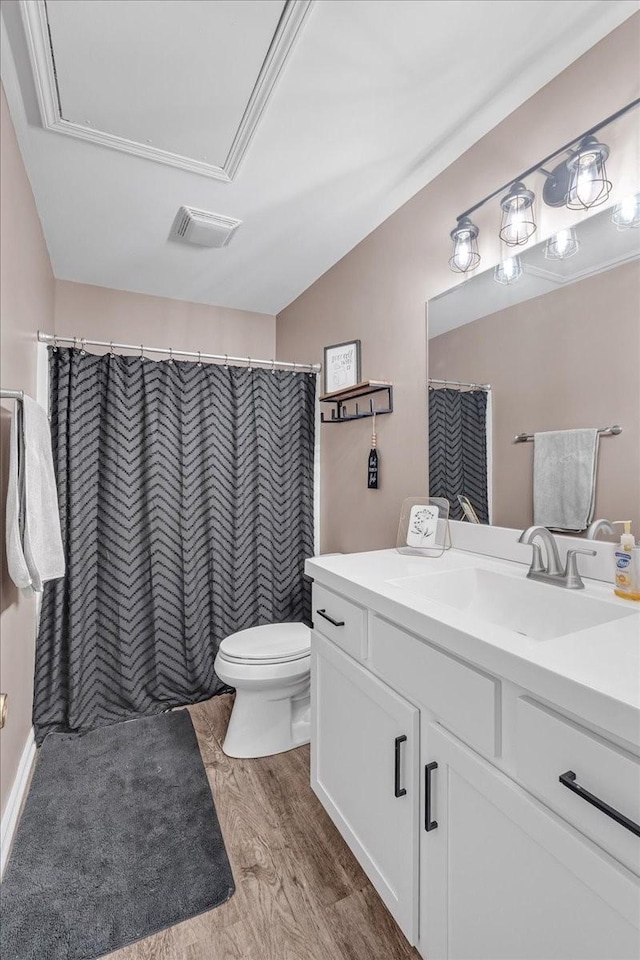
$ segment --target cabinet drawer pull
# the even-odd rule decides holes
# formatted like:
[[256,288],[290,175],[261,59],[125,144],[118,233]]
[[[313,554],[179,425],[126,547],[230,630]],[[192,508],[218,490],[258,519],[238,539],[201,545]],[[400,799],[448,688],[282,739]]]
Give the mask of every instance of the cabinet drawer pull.
[[406,789],[400,786],[400,778],[401,774],[400,770],[401,764],[401,744],[407,741],[406,735],[402,735],[395,738],[395,757],[394,780],[394,794],[396,798],[405,796],[407,792]]
[[640,826],[630,819],[588,791],[576,781],[576,774],[570,770],[559,776],[559,782],[564,786],[601,811],[618,823],[637,836],[640,836]]
[[437,762],[431,762],[425,766],[425,831],[429,832],[438,827],[438,822],[431,819],[431,772],[439,767]]
[[319,609],[315,612],[336,627],[341,627],[345,625],[345,621],[337,621],[327,614],[325,609]]

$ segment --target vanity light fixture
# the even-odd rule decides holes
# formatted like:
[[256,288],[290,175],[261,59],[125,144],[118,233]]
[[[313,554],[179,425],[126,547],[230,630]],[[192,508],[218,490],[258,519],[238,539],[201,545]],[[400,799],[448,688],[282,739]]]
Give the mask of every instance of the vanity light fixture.
[[477,266],[480,261],[477,245],[477,239],[480,229],[467,217],[463,217],[458,220],[457,226],[451,231],[450,237],[453,241],[453,253],[448,262],[452,272],[465,273]]
[[494,279],[498,284],[507,285],[517,282],[521,277],[523,273],[522,263],[518,255],[502,260],[494,269]]
[[600,205],[606,201],[611,193],[612,183],[607,179],[606,168],[606,161],[610,152],[609,147],[605,144],[598,142],[594,136],[587,136],[581,142],[577,150],[567,161],[567,166],[570,173],[570,180],[566,203],[567,208],[577,210],[588,209]]
[[[450,233],[455,246],[449,264],[451,271],[464,274],[481,262],[476,240],[480,229],[469,219],[480,207],[501,196],[502,219],[499,236],[508,246],[519,246],[525,244],[537,229],[533,213],[534,193],[526,188],[524,181],[539,171],[546,177],[541,200],[550,207],[566,206],[570,209],[586,210],[604,203],[609,197],[613,187],[606,174],[606,164],[610,151],[608,146],[596,139],[595,134],[627,113],[640,105],[640,98],[636,98],[612,115],[562,146],[506,184],[498,188],[458,216],[456,228]],[[635,197],[618,205],[612,219],[620,229],[638,225],[640,221],[640,197]],[[578,249],[569,238],[559,236],[561,240],[555,244],[548,242],[547,259],[561,259],[573,255]],[[502,283],[514,282],[520,274],[504,279],[507,275],[500,264],[495,273],[495,279]],[[549,165],[556,160],[561,160],[555,167]]]
[[614,207],[611,218],[613,222],[619,230],[623,230],[633,228],[640,226],[640,193],[633,196],[627,197]]
[[526,243],[536,230],[536,225],[533,213],[534,193],[526,188],[523,182],[515,182],[509,191],[502,199],[500,203],[503,213],[499,236],[508,246],[517,246]]
[[566,229],[561,230],[553,236],[547,239],[544,250],[545,258],[549,260],[560,260],[567,259],[575,255],[579,249],[579,242],[576,233],[575,228],[571,227]]

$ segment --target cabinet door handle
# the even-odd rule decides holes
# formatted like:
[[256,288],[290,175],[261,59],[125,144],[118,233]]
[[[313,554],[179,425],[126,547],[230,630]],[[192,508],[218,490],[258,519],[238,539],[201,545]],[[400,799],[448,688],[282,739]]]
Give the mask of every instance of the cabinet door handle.
[[630,819],[588,791],[576,781],[576,774],[570,770],[559,776],[559,782],[564,786],[573,792],[634,834],[640,837],[640,826]]
[[431,772],[439,767],[437,762],[430,762],[425,767],[425,831],[429,832],[438,827],[438,822],[431,819]]
[[400,769],[401,765],[401,744],[405,742],[407,739],[406,735],[402,735],[395,738],[395,758],[394,781],[394,794],[396,798],[405,796],[407,792],[406,789],[400,786],[400,781],[401,773]]
[[341,627],[345,625],[345,621],[337,621],[327,614],[325,609],[319,609],[315,612],[336,627]]

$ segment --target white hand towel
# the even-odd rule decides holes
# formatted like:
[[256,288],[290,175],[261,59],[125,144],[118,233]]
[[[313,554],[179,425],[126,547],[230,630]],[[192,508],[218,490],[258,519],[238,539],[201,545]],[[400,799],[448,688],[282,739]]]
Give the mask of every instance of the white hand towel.
[[6,503],[6,549],[8,573],[15,585],[25,593],[32,593],[31,576],[24,555],[21,530],[24,520],[24,451],[22,441],[22,412],[20,403],[16,403],[10,429],[9,473]]
[[571,430],[534,433],[534,524],[565,531],[584,531],[593,517],[595,501],[598,446],[599,435],[597,429],[577,429]]
[[25,395],[23,403],[25,509],[23,539],[24,556],[29,570],[33,589],[38,592],[42,591],[44,582],[65,576],[65,564],[61,534],[57,494],[52,455],[50,427],[45,411],[32,399]]

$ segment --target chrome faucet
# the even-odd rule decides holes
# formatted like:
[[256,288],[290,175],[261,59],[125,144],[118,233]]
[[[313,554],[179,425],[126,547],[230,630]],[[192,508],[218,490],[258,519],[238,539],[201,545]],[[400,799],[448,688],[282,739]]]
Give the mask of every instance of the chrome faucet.
[[[560,586],[569,589],[583,589],[584,585],[577,568],[576,555],[581,554],[595,556],[597,551],[580,549],[571,549],[567,551],[566,565],[563,572],[562,569],[557,544],[554,537],[546,527],[536,525],[528,528],[520,535],[518,542],[532,546],[533,554],[532,561],[527,576],[531,579]],[[543,559],[541,545],[535,540],[540,540],[544,544],[546,555],[546,564]]]
[[605,535],[615,535],[616,533],[611,522],[605,519],[598,519],[591,523],[586,533],[586,539],[591,540],[597,539],[598,534],[601,533]]

